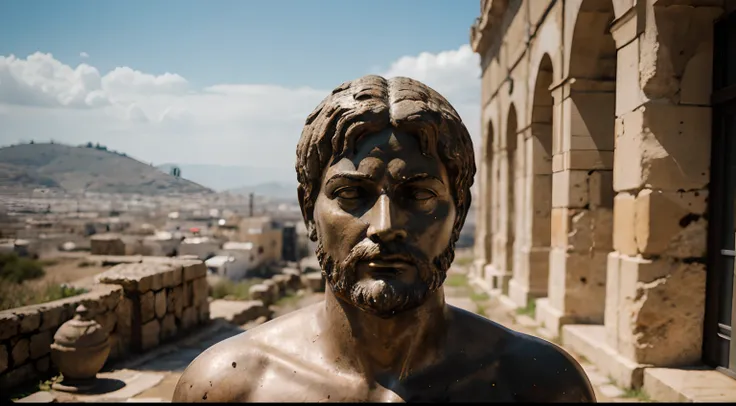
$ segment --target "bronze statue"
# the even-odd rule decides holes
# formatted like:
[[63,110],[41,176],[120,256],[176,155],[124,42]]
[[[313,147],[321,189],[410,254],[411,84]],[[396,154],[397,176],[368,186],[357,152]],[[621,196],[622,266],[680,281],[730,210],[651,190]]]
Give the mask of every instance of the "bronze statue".
[[595,401],[593,390],[581,367],[559,347],[540,339],[508,329],[485,318],[446,304],[442,286],[454,255],[454,248],[471,202],[470,189],[475,171],[472,141],[456,110],[439,93],[417,81],[403,77],[388,79],[371,75],[339,85],[308,117],[297,148],[298,197],[311,240],[318,242],[317,253],[327,285],[324,302],[287,314],[208,348],[186,369],[175,390],[174,401],[273,401],[278,402],[349,401]]

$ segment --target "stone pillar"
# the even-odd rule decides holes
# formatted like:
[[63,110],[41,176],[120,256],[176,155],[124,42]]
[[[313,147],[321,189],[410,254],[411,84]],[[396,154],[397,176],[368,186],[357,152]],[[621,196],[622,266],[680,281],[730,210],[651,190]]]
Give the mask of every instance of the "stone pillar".
[[523,181],[523,230],[520,234],[524,237],[519,250],[520,254],[519,266],[514,268],[514,275],[509,284],[509,297],[519,307],[526,307],[530,300],[546,296],[547,292],[549,263],[550,241],[550,217],[552,182],[551,149],[552,128],[551,123],[533,123],[525,133],[524,144],[525,163]]
[[491,255],[490,263],[484,266],[484,279],[489,286],[493,286],[493,275],[496,274],[496,269],[500,269],[499,259],[502,255],[501,246],[498,242],[502,215],[500,202],[501,192],[500,169],[501,153],[497,140],[494,140],[493,149],[493,155],[490,164],[490,203],[489,224],[490,233],[487,236],[487,242]]
[[487,236],[489,232],[488,227],[487,214],[489,210],[488,206],[490,202],[486,197],[488,188],[490,187],[488,173],[489,169],[487,164],[485,155],[481,155],[478,166],[479,177],[478,195],[473,196],[473,209],[476,210],[476,221],[475,238],[473,250],[474,261],[469,273],[476,278],[482,278],[484,268],[486,264],[486,244]]
[[482,150],[482,154],[480,158],[479,173],[479,194],[475,204],[478,210],[476,222],[476,230],[474,250],[474,255],[475,259],[472,270],[474,277],[484,279],[487,267],[492,263],[492,236],[491,219],[493,199],[493,195],[494,181],[492,165],[493,157],[493,136],[491,122],[487,124],[488,131],[483,141]]
[[701,357],[706,272],[705,265],[707,225],[706,214],[708,193],[711,127],[710,101],[712,69],[712,41],[713,21],[723,11],[718,7],[685,7],[652,5],[647,1],[647,18],[645,31],[633,39],[619,37],[619,62],[616,113],[616,154],[614,166],[615,211],[614,228],[614,253],[609,254],[605,327],[608,346],[634,363],[661,366],[673,366],[697,363]]
[[530,236],[527,231],[528,214],[526,210],[527,203],[526,201],[528,184],[526,173],[526,139],[530,138],[531,129],[528,127],[516,134],[516,143],[517,147],[514,152],[513,163],[514,167],[513,174],[513,183],[514,181],[513,194],[508,204],[513,204],[513,218],[512,222],[513,230],[513,245],[506,247],[511,249],[512,255],[510,265],[506,273],[507,275],[504,281],[503,290],[504,295],[509,295],[509,286],[511,278],[515,274],[524,275],[528,274],[527,262],[523,254],[523,247],[529,245]]
[[602,324],[605,305],[606,262],[608,253],[612,250],[613,191],[614,107],[614,81],[567,80],[562,87],[562,112],[564,124],[564,131],[560,148],[553,158],[553,179],[550,264],[549,273],[548,298],[537,302],[537,319],[552,335],[557,335],[562,325],[571,323]]
[[498,226],[497,231],[494,236],[494,249],[492,272],[490,276],[491,286],[493,290],[500,290],[503,294],[507,293],[508,280],[510,279],[513,266],[515,230],[513,221],[514,211],[514,189],[513,191],[514,179],[511,178],[513,170],[509,167],[513,164],[513,159],[509,160],[509,151],[506,149],[500,149],[498,156],[498,168],[499,172],[498,183],[497,221]]

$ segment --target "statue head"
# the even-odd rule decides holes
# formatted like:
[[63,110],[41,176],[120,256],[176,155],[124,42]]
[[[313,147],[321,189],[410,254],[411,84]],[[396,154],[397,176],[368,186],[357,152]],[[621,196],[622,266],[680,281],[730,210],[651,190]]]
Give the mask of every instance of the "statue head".
[[391,79],[370,75],[342,84],[332,91],[307,118],[297,149],[298,197],[310,239],[317,242],[317,255],[327,282],[335,296],[363,310],[382,317],[387,317],[420,306],[429,294],[439,289],[454,258],[454,249],[471,203],[470,189],[476,169],[471,138],[459,115],[444,97],[424,84],[408,78],[398,77]]

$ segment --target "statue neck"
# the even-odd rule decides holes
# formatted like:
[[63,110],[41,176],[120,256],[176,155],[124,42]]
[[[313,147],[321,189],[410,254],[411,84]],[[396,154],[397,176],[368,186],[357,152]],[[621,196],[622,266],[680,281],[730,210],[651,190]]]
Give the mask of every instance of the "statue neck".
[[349,366],[373,381],[382,377],[402,380],[411,373],[433,363],[443,355],[441,349],[444,343],[447,329],[448,315],[442,288],[430,294],[420,306],[388,318],[379,317],[364,311],[335,296],[328,283],[326,287],[323,317],[327,351],[337,359],[345,360]]

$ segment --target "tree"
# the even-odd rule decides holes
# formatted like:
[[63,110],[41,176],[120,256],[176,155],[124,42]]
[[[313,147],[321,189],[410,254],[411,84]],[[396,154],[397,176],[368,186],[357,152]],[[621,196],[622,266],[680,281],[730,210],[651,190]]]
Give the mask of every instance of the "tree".
[[86,145],[87,148],[93,148],[93,144],[92,142],[88,142]]

